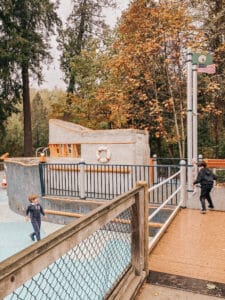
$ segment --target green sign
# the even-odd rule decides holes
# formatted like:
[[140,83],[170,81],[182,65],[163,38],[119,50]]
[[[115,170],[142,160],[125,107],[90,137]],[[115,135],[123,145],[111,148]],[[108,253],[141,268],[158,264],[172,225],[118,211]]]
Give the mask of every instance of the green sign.
[[213,58],[212,54],[207,54],[197,53],[193,53],[192,58],[192,62],[193,64],[202,65],[206,65],[204,66],[212,64]]

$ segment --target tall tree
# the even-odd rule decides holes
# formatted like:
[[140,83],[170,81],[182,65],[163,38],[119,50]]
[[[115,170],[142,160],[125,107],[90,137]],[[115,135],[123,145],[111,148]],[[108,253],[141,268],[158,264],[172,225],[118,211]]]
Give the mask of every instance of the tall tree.
[[48,63],[51,59],[49,52],[51,34],[54,34],[56,25],[60,25],[60,21],[55,10],[58,6],[58,0],[53,3],[48,0],[2,0],[0,4],[0,61],[2,60],[1,66],[2,70],[0,75],[4,75],[1,79],[0,83],[4,86],[7,80],[12,84],[8,86],[12,89],[10,94],[5,93],[4,96],[8,103],[12,103],[12,94],[14,99],[18,99],[18,91],[22,94],[24,126],[24,156],[32,156],[32,141],[31,118],[31,113],[29,80],[31,76],[40,83],[42,80],[42,64],[44,61]]
[[61,59],[61,68],[64,73],[65,77],[65,81],[67,84],[67,93],[72,94],[76,92],[77,84],[78,84],[76,79],[77,75],[77,70],[74,68],[72,68],[72,61],[78,57],[81,53],[82,49],[86,48],[88,43],[92,38],[97,36],[100,37],[103,33],[106,26],[105,20],[102,12],[104,7],[111,7],[115,6],[115,0],[72,0],[73,4],[73,8],[71,13],[67,20],[66,24],[65,29],[59,31],[59,48],[62,52]]
[[32,101],[32,107],[31,105],[32,113],[32,122],[33,126],[32,127],[33,139],[33,143],[35,150],[39,147],[46,147],[48,144],[49,139],[48,128],[49,127],[48,120],[48,112],[47,108],[44,104],[44,101],[39,92],[37,92]]
[[[186,98],[185,84],[186,80],[184,71],[185,61],[184,51],[191,43],[195,34],[192,20],[184,3],[175,1],[153,1],[140,0],[132,2],[128,10],[123,14],[118,27],[118,35],[115,41],[111,60],[108,64],[109,78],[105,85],[105,98],[111,99],[111,107],[114,126],[120,126],[131,127],[149,130],[151,139],[165,140],[171,155],[185,156],[185,128],[184,124],[185,118],[185,109],[184,105]],[[172,153],[175,143],[178,147],[177,153]],[[113,116],[123,116],[123,118],[114,118]]]

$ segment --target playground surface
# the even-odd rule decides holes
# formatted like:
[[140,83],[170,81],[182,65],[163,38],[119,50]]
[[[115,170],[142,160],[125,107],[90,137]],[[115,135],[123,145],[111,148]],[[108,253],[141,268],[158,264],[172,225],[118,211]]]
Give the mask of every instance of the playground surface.
[[[0,248],[0,262],[12,255],[20,251],[33,244],[34,242],[31,241],[29,234],[33,231],[32,226],[30,222],[26,222],[24,216],[19,215],[15,213],[9,208],[8,203],[7,194],[7,190],[0,187]],[[41,229],[41,236],[44,237],[48,235],[58,229],[62,227],[62,225],[55,224],[43,221]],[[3,172],[0,172],[0,176],[2,176]]]

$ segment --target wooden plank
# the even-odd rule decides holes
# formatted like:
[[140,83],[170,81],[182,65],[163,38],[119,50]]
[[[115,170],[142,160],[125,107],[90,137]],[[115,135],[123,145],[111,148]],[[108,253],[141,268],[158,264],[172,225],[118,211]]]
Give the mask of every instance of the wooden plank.
[[[91,172],[98,173],[112,173],[127,174],[131,173],[131,169],[124,166],[125,167],[116,168],[101,166],[97,167],[89,168],[91,167],[85,167],[85,172],[88,172],[93,173]],[[67,167],[63,165],[61,167],[60,163],[59,165],[53,165],[55,166],[49,165],[48,168],[49,170],[66,171],[70,171],[68,172],[75,171],[80,172],[80,168],[79,165],[72,167]]]
[[47,214],[56,215],[64,216],[73,217],[79,218],[83,216],[83,214],[71,212],[60,211],[50,210],[45,209],[45,213]]
[[[48,214],[64,216],[73,217],[79,218],[84,216],[84,214],[77,213],[73,212],[57,211],[53,210],[46,210],[45,208],[45,213]],[[123,224],[129,224],[132,223],[128,220],[124,219],[118,219],[116,218],[111,221],[113,222]],[[148,222],[148,227],[160,228],[164,225],[161,223]]]

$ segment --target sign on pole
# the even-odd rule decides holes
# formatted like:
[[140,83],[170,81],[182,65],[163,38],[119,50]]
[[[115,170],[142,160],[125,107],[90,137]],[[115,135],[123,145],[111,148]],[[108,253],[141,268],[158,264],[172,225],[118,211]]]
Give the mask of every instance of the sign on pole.
[[212,54],[207,54],[197,53],[193,53],[192,58],[192,62],[193,64],[202,65],[206,66],[212,64],[213,58]]

